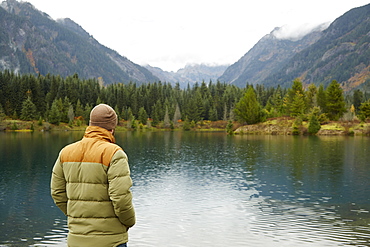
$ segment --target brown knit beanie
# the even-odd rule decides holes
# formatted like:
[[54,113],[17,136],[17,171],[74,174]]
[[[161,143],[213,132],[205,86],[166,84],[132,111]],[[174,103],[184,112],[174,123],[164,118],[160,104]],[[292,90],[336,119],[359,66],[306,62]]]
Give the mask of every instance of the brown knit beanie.
[[109,130],[115,129],[115,128],[117,124],[117,115],[113,108],[108,105],[104,104],[99,104],[92,109],[90,113],[90,121],[89,125],[92,126],[98,126],[106,129]]

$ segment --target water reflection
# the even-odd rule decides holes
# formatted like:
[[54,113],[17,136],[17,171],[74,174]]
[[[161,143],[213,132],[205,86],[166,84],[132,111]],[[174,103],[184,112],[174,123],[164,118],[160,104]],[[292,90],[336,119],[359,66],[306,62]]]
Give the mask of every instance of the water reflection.
[[[130,232],[130,246],[269,246],[344,246],[349,245],[366,246],[370,239],[370,228],[369,167],[368,138],[267,136],[227,136],[223,133],[154,132],[150,133],[128,132],[115,134],[117,141],[128,153],[134,185],[133,189],[135,206],[137,211],[137,224]],[[49,246],[54,245],[64,246],[67,232],[65,218],[53,204],[49,195],[49,183],[51,167],[61,147],[80,138],[82,133],[36,134],[32,136],[4,134],[0,136],[7,144],[0,144],[2,174],[0,185],[1,229],[5,234],[0,239],[0,244]]]

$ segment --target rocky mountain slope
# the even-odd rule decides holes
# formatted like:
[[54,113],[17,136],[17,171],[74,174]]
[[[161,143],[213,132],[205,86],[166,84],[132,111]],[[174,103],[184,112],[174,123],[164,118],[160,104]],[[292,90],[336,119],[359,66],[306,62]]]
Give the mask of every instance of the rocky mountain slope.
[[329,27],[324,30],[323,26],[319,27],[299,40],[293,40],[278,38],[274,34],[277,30],[273,31],[264,37],[238,61],[229,67],[219,79],[222,82],[232,83],[239,86],[244,86],[248,83],[253,84],[261,84],[271,86],[275,86],[280,85],[285,87],[289,87],[295,78],[300,78],[304,84],[313,83],[317,85],[322,84],[327,85],[333,80],[337,80],[348,91],[360,86],[364,86],[370,82],[370,4],[357,8],[349,11],[334,21]]
[[19,2],[15,0],[8,0],[1,3],[0,8],[0,70],[8,69],[21,73],[59,74],[63,77],[77,73],[82,78],[97,78],[107,84],[117,82],[127,83],[131,81],[141,84],[160,80],[143,67],[136,64],[112,50],[102,45],[78,25],[69,19],[55,21],[46,14],[38,10],[32,5],[26,2]]
[[296,54],[316,42],[321,36],[321,26],[298,40],[282,39],[277,38],[275,34],[278,32],[280,28],[275,28],[271,33],[264,36],[254,47],[235,63],[229,67],[227,69],[223,75],[219,79],[220,81],[224,81],[238,86],[243,87],[248,83],[253,84],[260,84],[271,74],[278,71],[283,66]]
[[337,80],[342,86],[344,90],[349,91],[360,86],[364,86],[370,83],[370,4],[350,10],[340,17],[335,20],[327,29],[323,31],[322,37],[318,41],[296,55],[284,66],[277,72],[266,78],[262,83],[269,85],[274,85],[278,84],[285,85],[289,85],[294,78],[300,78],[304,84],[314,83],[318,85],[322,83],[325,87],[333,80]]

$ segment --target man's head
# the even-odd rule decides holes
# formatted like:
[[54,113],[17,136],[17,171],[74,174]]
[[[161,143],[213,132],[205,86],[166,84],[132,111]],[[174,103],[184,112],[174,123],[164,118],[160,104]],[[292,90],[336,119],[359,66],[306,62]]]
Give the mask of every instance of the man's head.
[[117,124],[117,115],[113,108],[108,105],[104,104],[99,104],[92,109],[90,113],[90,120],[89,125],[92,126],[98,126],[106,129],[110,131],[115,129]]

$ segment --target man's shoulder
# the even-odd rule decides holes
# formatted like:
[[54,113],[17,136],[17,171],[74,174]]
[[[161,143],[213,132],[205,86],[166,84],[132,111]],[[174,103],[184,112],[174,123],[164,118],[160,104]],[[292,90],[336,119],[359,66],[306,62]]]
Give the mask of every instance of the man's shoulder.
[[68,144],[62,148],[62,151],[70,149],[74,149],[80,144],[81,140]]

